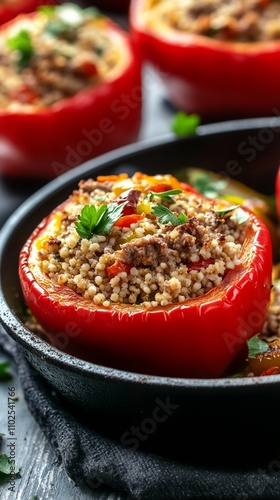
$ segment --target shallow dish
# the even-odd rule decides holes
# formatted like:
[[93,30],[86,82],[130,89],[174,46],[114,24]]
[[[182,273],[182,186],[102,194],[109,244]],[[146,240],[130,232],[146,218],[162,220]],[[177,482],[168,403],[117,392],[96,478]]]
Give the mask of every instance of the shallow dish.
[[[183,178],[185,166],[196,166],[222,172],[267,194],[273,194],[276,174],[280,160],[280,120],[274,117],[255,120],[246,120],[201,126],[196,136],[179,140],[170,136],[122,148],[91,161],[51,182],[28,199],[10,218],[1,231],[1,288],[0,292],[1,322],[8,333],[18,344],[30,363],[77,413],[95,426],[113,435],[125,445],[133,448],[143,446],[174,452],[178,456],[181,452],[199,459],[208,457],[222,461],[227,456],[230,460],[239,455],[242,446],[242,460],[249,454],[256,457],[260,447],[258,438],[260,426],[271,425],[271,417],[275,423],[280,416],[280,376],[253,378],[214,379],[208,380],[158,377],[127,372],[87,362],[58,350],[29,331],[23,324],[23,314],[24,306],[17,272],[19,251],[34,228],[48,213],[68,196],[80,180],[102,174],[118,173],[125,171],[131,175],[136,169],[150,174],[161,173],[172,173]],[[277,428],[272,439],[262,440],[262,457],[265,447],[277,447]]]

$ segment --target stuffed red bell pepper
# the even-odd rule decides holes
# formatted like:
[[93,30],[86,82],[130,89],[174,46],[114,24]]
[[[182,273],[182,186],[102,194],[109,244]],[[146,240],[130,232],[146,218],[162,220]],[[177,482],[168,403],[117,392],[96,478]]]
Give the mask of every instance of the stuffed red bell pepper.
[[[6,23],[8,21],[12,19],[16,16],[21,13],[28,13],[34,11],[38,7],[42,5],[42,0],[1,0],[0,5],[0,24]],[[60,3],[56,0],[45,0],[43,4],[57,4]]]
[[60,348],[94,361],[123,369],[152,374],[183,377],[219,377],[225,374],[236,358],[246,353],[246,340],[261,331],[269,301],[272,269],[270,237],[266,226],[251,212],[223,201],[209,200],[170,175],[149,176],[137,172],[131,179],[125,175],[100,177],[94,180],[82,181],[67,201],[53,211],[34,231],[20,253],[19,274],[26,303],[39,324],[44,328],[53,343]]
[[280,67],[278,63],[280,55],[280,5],[278,0],[249,0],[245,2],[217,0],[182,0],[132,0],[130,12],[130,22],[134,39],[141,48],[145,58],[151,62],[160,73],[170,100],[178,108],[190,113],[198,113],[205,120],[238,117],[279,115],[280,97],[278,86],[280,75]]
[[0,97],[0,171],[7,175],[51,178],[98,155],[136,140],[141,122],[141,75],[140,61],[127,33],[94,8],[82,9],[72,3],[54,7],[48,6],[28,15],[20,16],[3,26],[0,32],[0,76],[1,80]]

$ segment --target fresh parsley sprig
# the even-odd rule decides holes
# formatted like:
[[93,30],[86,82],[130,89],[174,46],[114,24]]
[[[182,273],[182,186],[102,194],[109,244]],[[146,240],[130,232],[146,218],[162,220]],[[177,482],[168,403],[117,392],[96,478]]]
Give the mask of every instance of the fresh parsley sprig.
[[257,335],[247,341],[248,351],[248,357],[250,358],[254,358],[259,354],[265,353],[269,350],[269,346],[267,342],[262,341]]
[[222,209],[216,210],[214,211],[220,216],[218,217],[223,218],[227,215],[228,215],[236,210],[239,206],[240,205],[234,205],[236,206],[231,206],[226,208],[226,207]]
[[14,51],[17,51],[18,55],[18,63],[17,61],[18,69],[20,70],[24,69],[29,63],[32,57],[33,53],[33,47],[31,38],[30,33],[25,29],[21,29],[16,35],[12,37],[7,40],[7,44],[10,49]]
[[228,183],[226,179],[213,179],[209,174],[199,173],[193,173],[190,177],[189,181],[191,185],[197,189],[200,193],[209,198],[217,198],[223,191],[226,187]]
[[214,211],[219,215],[220,218],[224,218],[225,216],[230,214],[234,212],[235,218],[236,221],[238,225],[240,225],[244,223],[248,220],[250,216],[248,212],[245,211],[238,205],[234,206],[231,206],[231,207],[218,210]]
[[177,216],[171,211],[168,208],[161,204],[157,204],[157,205],[153,207],[151,213],[156,216],[158,217],[158,219],[159,223],[163,224],[167,224],[169,223],[174,226],[177,226],[185,223],[188,222],[188,217],[183,213],[181,213]]
[[93,234],[98,234],[103,233],[106,235],[108,235],[111,229],[114,224],[120,217],[125,204],[119,204],[113,203],[110,205],[103,204],[97,209],[94,205],[85,205],[82,210],[80,215],[78,215],[78,221],[75,222],[76,230],[80,237],[84,239],[90,239]]
[[171,203],[175,203],[174,202],[173,196],[178,194],[183,193],[183,190],[177,189],[173,189],[175,190],[169,190],[161,192],[158,192],[150,191],[145,198],[149,200],[147,201],[153,201],[154,197],[158,197],[162,199],[165,199],[171,202]]

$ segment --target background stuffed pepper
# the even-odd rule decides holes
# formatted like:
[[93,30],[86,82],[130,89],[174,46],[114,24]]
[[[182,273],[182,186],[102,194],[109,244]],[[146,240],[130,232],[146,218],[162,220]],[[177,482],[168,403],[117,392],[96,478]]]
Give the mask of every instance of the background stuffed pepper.
[[0,68],[2,84],[0,94],[0,168],[2,173],[13,176],[26,176],[51,178],[105,152],[134,141],[138,135],[141,119],[142,98],[141,93],[141,64],[137,53],[127,33],[92,7],[83,10],[73,3],[54,7],[48,6],[38,12],[19,17],[3,26],[0,35],[0,56],[3,62]]
[[130,12],[130,22],[134,38],[141,48],[146,59],[151,62],[160,73],[170,101],[178,108],[190,113],[199,113],[204,120],[257,116],[269,116],[276,113],[280,105],[280,97],[278,89],[278,83],[280,76],[280,68],[278,62],[280,54],[280,7],[277,1],[250,0],[246,2],[212,0],[208,2],[173,2],[166,0],[155,2],[151,0],[132,0]]
[[[2,0],[0,4],[0,24],[5,23],[21,13],[28,13],[34,11],[38,7],[42,5],[42,0]],[[45,0],[43,4],[56,4],[60,2],[53,0]]]

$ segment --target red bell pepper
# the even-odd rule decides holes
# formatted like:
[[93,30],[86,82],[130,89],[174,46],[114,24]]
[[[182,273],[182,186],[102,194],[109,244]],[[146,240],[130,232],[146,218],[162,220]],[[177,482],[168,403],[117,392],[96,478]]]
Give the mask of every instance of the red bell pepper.
[[107,272],[109,279],[111,279],[118,275],[119,273],[124,272],[129,273],[130,270],[132,266],[120,261],[116,261],[116,262],[107,268]]
[[144,57],[153,64],[161,76],[168,98],[179,109],[191,113],[198,113],[204,121],[242,117],[269,116],[280,111],[280,95],[278,85],[280,74],[279,58],[280,54],[280,40],[262,42],[238,43],[223,41],[200,35],[168,30],[159,32],[147,26],[143,13],[147,5],[147,0],[132,0],[130,10],[130,23],[133,39],[141,47]]
[[44,0],[44,3],[40,0],[9,0],[0,3],[0,24],[4,24],[15,17],[19,14],[24,13],[28,13],[34,11],[38,7],[43,5],[43,3],[46,5],[53,4],[57,4],[60,2],[55,0]]
[[[0,157],[0,172],[9,176],[40,178],[47,180],[53,178],[90,159],[106,152],[135,141],[137,138],[141,122],[142,97],[141,88],[141,63],[134,45],[125,31],[108,18],[103,17],[104,30],[118,38],[123,46],[122,50],[123,66],[108,78],[86,90],[79,92],[72,97],[65,98],[47,107],[38,107],[34,106],[27,111],[22,111],[19,106],[15,109],[0,108],[0,140],[1,144]],[[16,20],[1,26],[0,34],[4,35]],[[30,95],[25,88],[25,93],[21,93],[20,97]],[[36,18],[38,13],[27,14]]]
[[125,215],[119,218],[114,224],[114,226],[125,228],[123,227],[129,227],[133,224],[144,218],[144,215],[134,214],[128,214],[130,215]]
[[[183,377],[214,378],[224,375],[232,363],[241,353],[246,352],[246,340],[258,333],[263,325],[270,296],[272,266],[270,237],[266,226],[253,213],[242,248],[241,263],[228,271],[220,284],[198,298],[191,298],[181,303],[174,303],[153,308],[148,310],[137,304],[113,304],[109,307],[96,306],[92,300],[81,297],[69,288],[54,282],[42,272],[38,262],[38,249],[44,240],[46,228],[50,223],[59,224],[59,213],[67,206],[65,202],[41,222],[25,244],[20,254],[19,274],[26,303],[39,323],[43,326],[53,342],[60,348],[59,339],[63,333],[66,342],[63,348],[72,353],[84,351],[84,355],[93,360],[99,359],[96,353],[104,353],[98,361],[116,367],[152,374]],[[112,268],[112,277],[119,273],[119,269]]]

